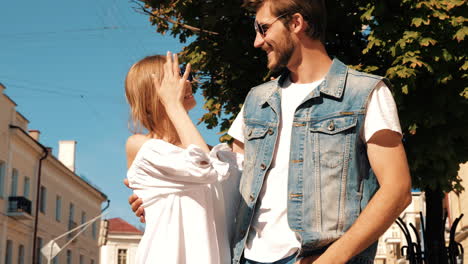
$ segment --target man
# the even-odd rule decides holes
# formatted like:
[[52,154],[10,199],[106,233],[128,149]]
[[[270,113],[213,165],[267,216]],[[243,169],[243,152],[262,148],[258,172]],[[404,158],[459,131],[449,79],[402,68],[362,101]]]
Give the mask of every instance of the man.
[[[268,57],[268,68],[273,71],[283,70],[281,77],[253,88],[247,96],[243,108],[228,133],[235,139],[233,149],[245,154],[244,169],[239,189],[242,197],[236,219],[236,230],[233,242],[233,263],[316,263],[373,263],[378,239],[411,201],[411,182],[404,149],[401,140],[401,131],[395,105],[384,78],[358,72],[349,68],[337,59],[330,59],[322,42],[325,26],[325,8],[323,0],[249,0],[246,5],[256,10],[255,28],[257,32],[254,46],[264,50]],[[138,206],[133,205],[134,212]]]

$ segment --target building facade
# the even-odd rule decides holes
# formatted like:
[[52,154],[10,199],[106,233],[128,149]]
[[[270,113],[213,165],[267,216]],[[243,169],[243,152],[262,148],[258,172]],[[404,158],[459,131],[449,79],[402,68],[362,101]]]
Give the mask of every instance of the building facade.
[[131,264],[136,263],[135,258],[138,245],[142,237],[143,232],[139,230],[125,221],[120,218],[113,218],[108,220],[108,231],[107,240],[106,244],[101,247],[101,263],[112,264]]
[[[406,252],[401,252],[401,247],[407,245],[406,239],[403,233],[397,223],[393,223],[389,229],[379,238],[378,248],[374,264],[392,264],[409,263],[406,259]],[[421,228],[421,222],[420,211],[425,215],[425,202],[424,193],[420,192],[412,192],[412,202],[399,217],[406,223],[408,228],[411,229],[409,225],[411,223],[420,234]],[[413,231],[410,232],[412,241],[418,241]]]
[[[16,110],[16,103],[4,93],[5,87],[0,84],[0,263],[10,264],[17,263],[48,263],[40,251],[49,241],[65,233],[75,227],[90,220],[101,213],[101,204],[107,200],[107,196],[75,173],[75,141],[59,141],[59,158],[52,155],[51,149],[44,146],[39,142],[40,132],[35,130],[29,130],[28,125],[29,121]],[[96,221],[56,256],[50,263],[67,263],[92,264],[99,263],[99,249],[98,245],[99,221]],[[56,241],[60,248],[67,243],[79,230]]]
[[[465,191],[459,194],[452,192],[446,195],[445,202],[445,209],[447,212],[446,232],[445,236],[446,240],[446,246],[448,246],[450,236],[449,231],[457,218],[464,214],[457,225],[455,236],[455,240],[463,246],[465,252],[468,250],[468,163],[460,164],[460,169],[458,174],[462,181]],[[377,264],[394,264],[409,263],[405,256],[401,251],[401,247],[408,245],[406,239],[398,224],[394,223],[379,239],[379,244],[375,262]],[[421,233],[421,221],[420,212],[425,216],[425,197],[423,192],[413,192],[413,198],[411,203],[400,216],[410,229],[409,223],[412,223],[416,229]],[[459,260],[463,257],[463,263],[468,263],[468,254],[466,253]],[[412,241],[417,241],[418,238],[415,236],[413,231],[410,232]]]
[[466,163],[461,165],[458,175],[462,180],[462,184],[465,189],[462,193],[458,194],[454,192],[449,193],[447,197],[448,201],[448,216],[450,223],[454,223],[455,219],[461,216],[461,214],[465,214],[460,220],[457,226],[455,236],[455,240],[462,245],[465,251],[463,258],[463,263],[468,263],[468,163]]

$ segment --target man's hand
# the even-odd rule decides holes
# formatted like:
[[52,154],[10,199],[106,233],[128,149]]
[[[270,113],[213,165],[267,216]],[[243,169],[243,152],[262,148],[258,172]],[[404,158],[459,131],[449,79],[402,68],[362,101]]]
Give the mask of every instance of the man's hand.
[[[140,218],[140,222],[143,223],[145,223],[144,209],[145,208],[141,207],[142,204],[142,200],[135,194],[131,194],[133,195],[129,196],[128,201],[130,205],[132,210],[135,214],[136,216]],[[129,189],[130,187],[129,186],[128,179],[124,179],[124,183]]]

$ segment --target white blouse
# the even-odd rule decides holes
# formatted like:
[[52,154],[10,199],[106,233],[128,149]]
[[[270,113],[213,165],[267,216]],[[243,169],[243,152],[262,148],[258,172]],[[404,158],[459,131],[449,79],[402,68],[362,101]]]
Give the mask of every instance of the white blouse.
[[205,153],[197,146],[191,145],[186,149],[181,148],[162,140],[150,139],[141,147],[127,173],[130,186],[143,201],[143,206],[145,210],[146,228],[137,252],[137,264],[161,263],[168,264],[197,264],[202,263],[211,264],[230,263],[230,254],[229,243],[232,232],[234,214],[240,198],[238,191],[240,172],[243,157],[232,152],[226,144],[220,144],[214,147],[210,153]]

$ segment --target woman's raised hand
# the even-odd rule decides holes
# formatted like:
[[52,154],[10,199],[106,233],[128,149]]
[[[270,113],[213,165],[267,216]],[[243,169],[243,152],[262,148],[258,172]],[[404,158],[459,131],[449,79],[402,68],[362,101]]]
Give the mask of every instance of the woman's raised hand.
[[180,76],[180,69],[177,54],[172,54],[171,52],[167,52],[166,58],[166,62],[164,65],[164,76],[160,84],[159,84],[157,79],[153,77],[153,82],[157,92],[162,102],[166,108],[169,106],[183,106],[184,98],[186,91],[186,83],[190,73],[191,67],[188,63],[183,76]]

